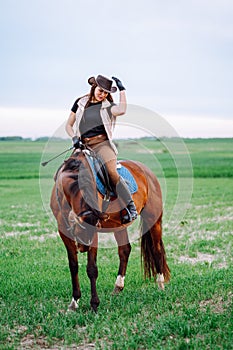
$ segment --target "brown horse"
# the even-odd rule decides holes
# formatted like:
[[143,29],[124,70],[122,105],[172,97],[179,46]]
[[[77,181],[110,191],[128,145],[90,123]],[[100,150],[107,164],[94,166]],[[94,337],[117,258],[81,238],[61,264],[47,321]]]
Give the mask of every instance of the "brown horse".
[[[122,205],[120,199],[116,198],[109,200],[107,204],[102,194],[97,191],[94,177],[84,151],[77,151],[61,166],[56,175],[51,197],[51,208],[57,221],[59,233],[67,250],[73,289],[72,299],[69,309],[76,310],[81,294],[78,276],[78,252],[87,252],[87,274],[90,280],[91,288],[91,308],[96,312],[100,302],[98,296],[96,288],[96,282],[98,275],[98,269],[96,264],[98,244],[98,232],[113,232],[118,246],[118,253],[120,262],[118,273],[115,284],[114,293],[118,293],[123,290],[128,260],[131,249],[126,227],[132,223],[122,224],[121,215]],[[144,277],[157,279],[159,288],[164,289],[164,282],[169,281],[170,273],[166,260],[165,250],[163,245],[161,224],[162,218],[162,197],[159,183],[155,175],[142,163],[133,161],[121,161],[120,163],[128,169],[134,177],[138,186],[137,192],[133,194],[133,199],[141,218],[141,255],[144,267]]]

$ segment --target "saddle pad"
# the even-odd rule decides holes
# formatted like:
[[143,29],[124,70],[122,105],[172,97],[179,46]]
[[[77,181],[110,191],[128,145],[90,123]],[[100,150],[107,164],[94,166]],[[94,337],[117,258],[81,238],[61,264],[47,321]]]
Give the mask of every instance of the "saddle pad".
[[[138,186],[133,176],[129,170],[125,167],[118,163],[117,166],[117,170],[119,174],[125,181],[128,187],[131,194],[137,192],[138,188]],[[96,181],[97,189],[102,195],[106,195],[106,189],[105,185],[101,179],[98,176],[95,169],[92,159],[89,158],[91,165]],[[115,193],[111,192],[110,194],[111,196],[115,196]]]
[[[117,169],[117,170],[119,174],[125,181],[129,189],[131,194],[137,192],[138,188],[138,186],[133,176],[128,169],[120,164],[118,164]],[[96,176],[96,180],[97,186],[98,191],[103,195],[105,195],[106,194],[106,190],[105,186],[98,176]],[[112,196],[116,195],[112,192],[109,194]]]

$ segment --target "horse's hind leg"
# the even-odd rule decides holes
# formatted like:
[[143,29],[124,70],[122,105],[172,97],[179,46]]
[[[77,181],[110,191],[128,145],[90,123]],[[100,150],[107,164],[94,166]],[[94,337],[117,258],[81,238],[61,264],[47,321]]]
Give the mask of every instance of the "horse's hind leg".
[[118,253],[120,261],[118,272],[118,275],[115,283],[115,287],[113,293],[113,294],[117,294],[124,289],[124,280],[125,278],[128,261],[129,256],[131,251],[131,246],[129,242],[128,236],[127,229],[122,229],[124,230],[114,232],[115,238],[117,242],[118,246]]
[[78,302],[81,296],[80,285],[79,286],[78,273],[78,265],[77,250],[76,243],[72,240],[63,234],[59,231],[61,237],[65,245],[67,252],[69,264],[70,274],[71,272],[72,288],[73,286],[72,300],[68,308],[69,311],[74,311],[76,310],[78,306]]
[[161,219],[159,219],[151,229],[150,231],[152,239],[155,254],[155,258],[154,258],[157,275],[157,279],[158,287],[163,290],[164,288],[164,281],[169,281],[170,277],[170,271],[166,261],[166,255],[162,237]]
[[144,271],[145,277],[152,277],[157,278],[158,285],[160,289],[164,289],[164,281],[169,281],[170,277],[170,271],[166,261],[166,255],[162,238],[162,225],[161,227],[162,216],[160,216],[158,220],[149,228],[143,219],[142,224],[142,231],[141,244],[142,256],[144,263]]

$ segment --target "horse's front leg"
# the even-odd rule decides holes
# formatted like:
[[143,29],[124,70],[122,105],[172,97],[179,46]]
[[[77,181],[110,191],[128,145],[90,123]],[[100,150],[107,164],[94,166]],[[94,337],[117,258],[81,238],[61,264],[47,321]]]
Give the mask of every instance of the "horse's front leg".
[[72,240],[63,234],[59,231],[61,237],[65,245],[67,252],[69,264],[70,274],[71,272],[72,288],[73,286],[72,300],[68,308],[69,311],[75,311],[78,307],[78,302],[81,296],[81,292],[78,277],[78,263],[77,250],[76,243]]
[[97,233],[96,234],[95,232],[93,240],[90,247],[88,251],[87,258],[88,259],[87,264],[87,274],[90,280],[91,288],[91,298],[90,302],[92,310],[96,312],[100,302],[98,296],[96,286],[96,281],[98,277],[98,269],[96,261],[97,259],[98,240]]
[[114,235],[118,245],[118,253],[120,261],[117,279],[116,278],[115,286],[113,292],[113,294],[117,294],[124,289],[124,280],[125,278],[128,261],[131,250],[131,245],[130,245],[128,236],[127,229],[122,229],[124,230],[114,232]]

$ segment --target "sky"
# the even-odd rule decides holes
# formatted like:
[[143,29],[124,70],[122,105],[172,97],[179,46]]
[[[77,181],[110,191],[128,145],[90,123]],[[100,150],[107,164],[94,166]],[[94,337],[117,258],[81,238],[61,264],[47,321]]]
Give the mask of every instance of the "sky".
[[[125,85],[129,105],[147,109],[160,115],[180,137],[233,137],[233,0],[146,0],[142,1],[120,0],[113,2],[105,0],[100,1],[88,0],[0,0],[0,41],[1,45],[0,66],[0,136],[10,136],[14,135],[36,138],[42,136],[53,136],[68,117],[75,98],[89,92],[88,77],[100,75],[119,77]],[[144,113],[140,121],[135,124],[133,113],[126,114],[124,121],[135,126],[135,131],[142,126],[144,121],[149,118],[153,130],[158,127],[152,113]],[[119,97],[117,92],[114,96],[116,103]]]

